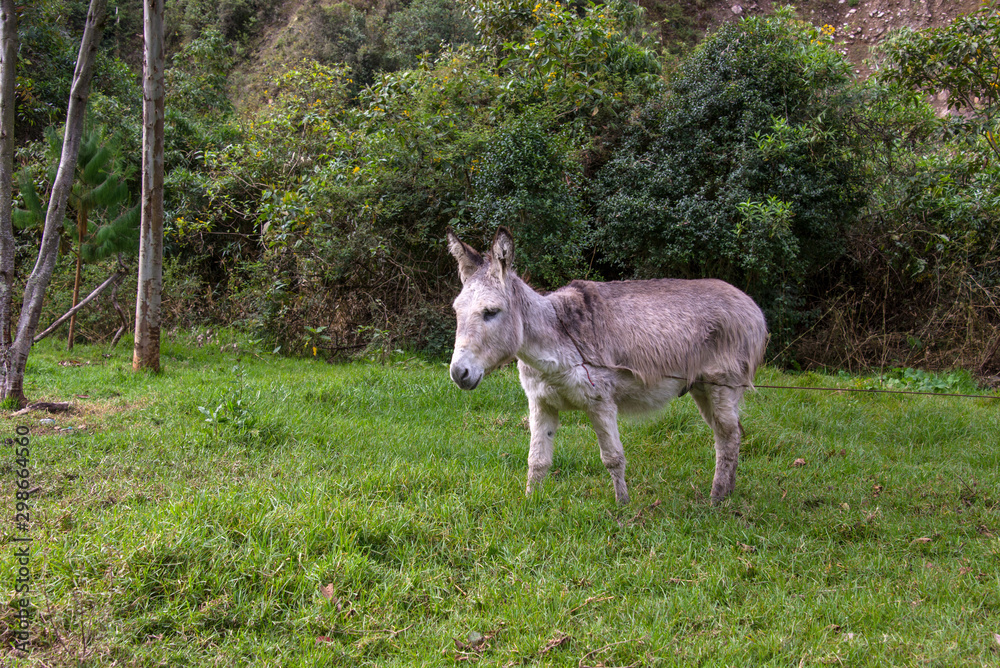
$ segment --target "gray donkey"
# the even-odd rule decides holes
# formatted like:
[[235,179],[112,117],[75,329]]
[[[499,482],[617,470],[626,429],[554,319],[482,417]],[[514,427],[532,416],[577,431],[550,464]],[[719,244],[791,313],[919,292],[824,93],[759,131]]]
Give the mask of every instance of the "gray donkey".
[[751,386],[757,368],[762,360],[768,336],[763,313],[750,297],[728,283],[714,279],[692,280],[670,279],[598,283],[578,280],[546,296],[537,293],[513,272],[514,243],[510,232],[501,226],[485,258],[448,229],[448,248],[457,261],[463,288],[453,305],[457,316],[456,340],[449,375],[461,389],[474,390],[488,373],[517,357],[520,381],[529,401],[530,436],[526,493],[539,486],[553,462],[553,438],[559,423],[559,410],[581,410],[587,413],[598,438],[602,460],[611,476],[618,503],[629,502],[625,473],[626,462],[617,425],[617,412],[640,413],[658,409],[673,398],[690,392],[715,437],[716,465],[711,497],[713,504],[723,500],[734,488],[741,434],[739,407],[744,391]]

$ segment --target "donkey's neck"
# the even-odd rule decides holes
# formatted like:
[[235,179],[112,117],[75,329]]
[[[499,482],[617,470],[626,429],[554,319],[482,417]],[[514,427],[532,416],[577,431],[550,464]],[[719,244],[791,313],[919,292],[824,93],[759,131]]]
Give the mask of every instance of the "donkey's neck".
[[538,293],[519,278],[515,277],[514,292],[518,295],[523,329],[522,343],[516,357],[543,373],[550,373],[564,371],[581,363],[581,355],[560,323],[555,309],[550,299]]

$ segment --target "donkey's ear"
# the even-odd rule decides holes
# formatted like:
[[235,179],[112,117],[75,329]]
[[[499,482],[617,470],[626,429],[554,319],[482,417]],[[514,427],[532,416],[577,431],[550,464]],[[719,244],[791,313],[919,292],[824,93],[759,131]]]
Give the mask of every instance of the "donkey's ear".
[[509,230],[505,226],[501,226],[498,230],[492,244],[491,254],[493,259],[490,270],[498,280],[504,281],[511,270],[514,257],[514,244],[512,236]]
[[447,237],[449,250],[458,263],[460,279],[464,284],[470,276],[472,276],[484,262],[482,256],[470,246],[461,241],[450,227],[447,230]]

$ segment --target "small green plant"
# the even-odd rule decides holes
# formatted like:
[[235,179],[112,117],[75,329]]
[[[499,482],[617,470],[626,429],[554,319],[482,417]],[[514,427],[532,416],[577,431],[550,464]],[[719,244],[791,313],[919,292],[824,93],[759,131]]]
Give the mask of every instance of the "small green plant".
[[913,368],[900,368],[890,370],[871,379],[867,386],[872,389],[879,388],[907,390],[925,392],[933,392],[950,393],[975,390],[975,385],[966,371],[953,371],[941,374]]
[[211,425],[217,430],[221,428],[228,428],[240,433],[249,431],[255,428],[257,421],[255,408],[257,402],[260,398],[260,391],[252,400],[247,397],[246,378],[245,368],[237,364],[233,369],[235,388],[228,397],[217,404],[214,408],[202,406],[197,406],[198,410],[204,417],[204,422]]
[[357,332],[360,337],[368,339],[368,343],[364,351],[364,356],[368,359],[381,362],[383,364],[386,362],[391,351],[391,334],[389,330],[370,325],[365,325],[358,328]]
[[303,346],[307,353],[315,357],[321,349],[329,345],[333,339],[326,333],[328,327],[324,326],[315,327],[305,326],[306,334]]

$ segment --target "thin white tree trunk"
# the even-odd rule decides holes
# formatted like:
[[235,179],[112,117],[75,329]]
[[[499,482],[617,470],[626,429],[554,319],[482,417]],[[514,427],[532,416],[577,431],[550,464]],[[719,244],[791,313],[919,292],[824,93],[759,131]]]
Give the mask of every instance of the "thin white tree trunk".
[[15,252],[12,220],[14,135],[17,34],[15,0],[1,0],[0,5],[0,359],[0,371],[6,376],[8,350],[11,340],[11,318]]
[[26,282],[20,316],[14,341],[10,347],[3,393],[5,398],[25,402],[23,391],[24,371],[41,311],[45,292],[51,278],[58,255],[60,236],[80,145],[94,62],[105,18],[106,0],[91,0],[70,93],[61,158],[51,191],[39,254],[32,272]]
[[164,162],[164,70],[163,33],[164,0],[144,0],[143,138],[142,143],[142,187],[140,241],[133,365],[133,370],[148,369],[160,371],[160,304],[162,279],[163,201]]

